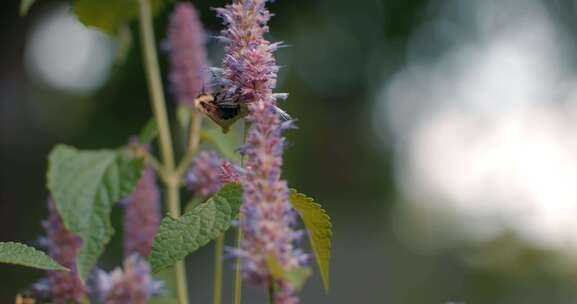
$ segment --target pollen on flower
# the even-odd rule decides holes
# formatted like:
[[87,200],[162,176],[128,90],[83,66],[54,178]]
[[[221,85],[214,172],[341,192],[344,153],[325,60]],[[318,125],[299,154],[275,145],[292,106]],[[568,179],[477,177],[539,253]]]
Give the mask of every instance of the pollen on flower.
[[171,87],[178,102],[189,106],[193,106],[193,101],[202,91],[208,79],[208,69],[207,58],[205,48],[205,34],[198,14],[195,8],[189,3],[179,3],[176,6],[170,20],[169,32],[170,62],[170,77]]

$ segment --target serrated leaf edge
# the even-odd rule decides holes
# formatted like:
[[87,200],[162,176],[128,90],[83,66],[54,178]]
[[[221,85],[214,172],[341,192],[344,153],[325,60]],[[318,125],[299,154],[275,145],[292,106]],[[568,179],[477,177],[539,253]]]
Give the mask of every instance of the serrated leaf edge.
[[[295,196],[306,201],[309,201],[312,205],[320,210],[323,217],[327,220],[326,222],[328,230],[327,234],[322,236],[328,239],[329,250],[327,252],[327,258],[326,273],[323,269],[322,264],[325,262],[321,262],[320,255],[316,248],[312,239],[311,233],[305,223],[305,227],[309,233],[309,240],[314,253],[316,261],[320,271],[325,291],[325,293],[329,293],[330,275],[330,266],[332,242],[332,235],[333,237],[332,229],[333,225],[332,224],[331,219],[327,212],[322,207],[319,203],[316,203],[312,197],[309,197],[304,194],[299,192],[295,189],[290,189],[289,198]],[[294,207],[294,203],[292,199],[289,199],[292,205],[295,210],[299,215],[302,221],[304,222],[303,215]]]
[[[230,228],[232,220],[237,216],[233,213],[234,209],[230,200],[224,197],[223,193],[228,193],[234,191],[225,184],[217,194],[183,214],[177,219],[169,215],[162,219],[161,224],[166,221],[173,221],[181,225],[189,225],[194,224],[200,226],[193,238],[196,244],[195,248],[190,251],[183,257],[176,256],[168,253],[170,260],[181,260],[193,252],[206,245]],[[155,245],[158,239],[171,231],[160,232],[160,228],[154,240],[151,256],[149,260],[154,273],[171,266],[174,262],[168,263],[162,262],[167,258],[161,257],[167,254],[155,253],[160,251]],[[219,227],[216,225],[220,222],[217,219],[219,212],[221,217],[223,212],[219,211],[218,205],[226,209],[226,215],[228,219],[225,224]],[[211,221],[203,223],[203,218],[199,216],[201,212],[206,212],[207,208],[212,208],[214,215]],[[194,217],[200,217],[195,222],[183,223],[182,219],[186,217]],[[206,230],[206,235],[199,239],[201,228]]]

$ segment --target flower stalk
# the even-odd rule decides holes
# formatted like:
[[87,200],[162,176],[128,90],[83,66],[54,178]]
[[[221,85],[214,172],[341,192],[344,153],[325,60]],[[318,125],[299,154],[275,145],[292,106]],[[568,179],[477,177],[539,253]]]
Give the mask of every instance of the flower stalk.
[[[180,179],[175,170],[174,154],[164,95],[157,56],[156,45],[153,27],[151,10],[149,0],[139,0],[140,33],[141,33],[142,48],[144,52],[144,61],[153,112],[158,125],[160,150],[164,169],[165,169],[166,202],[170,216],[179,217],[181,212],[179,192]],[[188,295],[186,273],[184,261],[180,261],[175,264],[176,287],[179,304],[189,304]]]

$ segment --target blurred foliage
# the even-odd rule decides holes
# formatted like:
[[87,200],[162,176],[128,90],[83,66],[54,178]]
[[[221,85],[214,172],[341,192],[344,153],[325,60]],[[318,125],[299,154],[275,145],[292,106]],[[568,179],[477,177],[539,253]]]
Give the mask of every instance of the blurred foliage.
[[[138,1],[114,0],[74,0],[73,11],[82,23],[89,27],[96,28],[112,35],[117,35],[122,28],[138,17]],[[164,4],[165,0],[152,0],[151,5],[153,13],[156,14],[161,10]]]
[[[575,266],[570,267],[552,258],[550,253],[528,248],[516,240],[505,237],[493,243],[434,252],[423,251],[408,244],[397,232],[398,219],[391,217],[393,207],[400,201],[393,176],[392,147],[380,145],[379,138],[387,138],[389,131],[374,128],[371,116],[374,96],[391,74],[406,62],[406,51],[412,31],[427,21],[427,13],[435,12],[434,2],[426,0],[360,0],[353,3],[346,0],[280,0],[273,3],[270,9],[276,14],[270,25],[272,38],[286,42],[290,47],[279,51],[279,61],[282,66],[278,91],[290,93],[289,99],[280,106],[298,120],[298,130],[287,133],[290,144],[285,157],[284,174],[291,186],[315,197],[332,216],[334,233],[331,293],[325,297],[320,290],[321,279],[316,272],[303,291],[304,303],[446,303],[450,301],[472,303],[573,303],[577,297]],[[46,156],[55,143],[64,143],[87,149],[121,146],[150,119],[150,109],[137,33],[133,22],[128,25],[134,42],[124,62],[116,64],[105,86],[93,94],[85,95],[59,91],[35,81],[25,72],[24,57],[28,34],[39,18],[62,0],[45,0],[36,2],[25,19],[19,18],[20,3],[16,0],[8,0],[0,11],[0,134],[0,240],[34,240],[43,233],[39,222],[46,217]],[[10,303],[16,293],[41,276],[37,271],[8,265],[0,265],[0,303]],[[211,298],[207,249],[201,249],[189,259],[192,301],[205,304]],[[575,31],[575,1],[553,0],[547,3],[549,10],[568,31]],[[194,1],[210,34],[217,34],[222,25],[209,8],[222,5],[226,1]],[[120,235],[112,239],[101,266],[108,269],[119,263],[121,254]],[[163,39],[172,2],[159,12],[156,22],[157,38]],[[217,63],[222,52],[218,43],[209,41],[211,61]],[[169,94],[170,110],[176,128],[176,107]],[[119,208],[113,211],[113,226],[119,227]],[[262,295],[247,289],[247,296],[260,299]],[[423,222],[433,215],[421,214]]]

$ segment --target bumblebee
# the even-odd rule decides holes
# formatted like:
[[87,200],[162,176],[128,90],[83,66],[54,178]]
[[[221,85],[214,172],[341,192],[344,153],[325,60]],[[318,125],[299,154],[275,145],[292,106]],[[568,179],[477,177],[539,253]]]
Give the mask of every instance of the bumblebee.
[[22,292],[16,295],[14,304],[39,304],[52,303],[51,297],[48,294],[48,292],[35,290],[34,288],[30,288],[30,289]]
[[222,92],[219,92],[215,94],[204,93],[198,96],[194,101],[194,106],[222,128],[223,133],[227,133],[235,122],[248,114],[246,105],[241,103],[234,99],[226,98]]
[[[193,102],[194,106],[222,128],[223,133],[227,133],[232,125],[241,118],[245,117],[249,113],[246,104],[238,99],[239,93],[235,92],[235,94],[228,94],[222,89],[216,92],[215,94],[205,93],[203,87],[203,91]],[[283,110],[277,107],[274,108],[284,121],[293,119]],[[286,98],[286,94],[277,94],[282,98]]]

